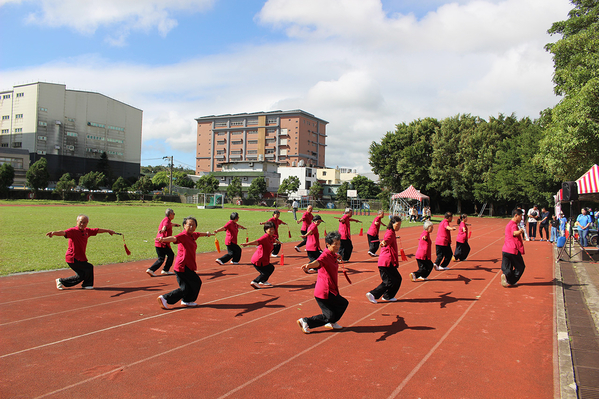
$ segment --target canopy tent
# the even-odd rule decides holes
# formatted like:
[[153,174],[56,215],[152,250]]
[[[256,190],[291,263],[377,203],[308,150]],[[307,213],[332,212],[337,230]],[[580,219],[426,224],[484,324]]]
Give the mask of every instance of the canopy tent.
[[595,194],[599,193],[599,165],[595,164],[582,176],[576,180],[578,187],[578,193],[579,195]]
[[407,189],[399,193],[396,193],[391,196],[390,207],[389,211],[390,215],[398,215],[405,219],[409,218],[409,210],[411,206],[408,200],[415,200],[419,202],[418,210],[420,215],[421,213],[422,215],[423,201],[429,201],[430,197],[427,196],[421,193],[411,185]]
[[425,195],[420,193],[420,191],[416,189],[411,185],[408,188],[400,193],[393,194],[391,197],[391,200],[395,200],[400,198],[413,199],[420,201],[424,199],[430,199],[429,197]]

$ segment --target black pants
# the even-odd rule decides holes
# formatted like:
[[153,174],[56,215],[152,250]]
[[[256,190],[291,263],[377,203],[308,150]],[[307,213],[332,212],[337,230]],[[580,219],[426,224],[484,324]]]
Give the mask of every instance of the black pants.
[[414,274],[416,278],[420,277],[427,278],[430,274],[433,268],[433,262],[430,260],[425,260],[417,259],[417,263],[419,268],[418,271],[414,272]]
[[379,271],[382,281],[382,283],[370,292],[377,300],[382,296],[387,300],[395,297],[401,285],[402,278],[396,266],[392,265],[388,267],[379,267]]
[[519,253],[515,255],[510,253],[502,252],[502,264],[501,266],[503,273],[506,277],[508,284],[512,285],[517,283],[521,277],[525,269],[525,266],[522,255]]
[[278,255],[279,252],[281,248],[281,244],[276,244],[276,242],[273,246],[272,255],[274,256]]
[[169,304],[174,304],[181,300],[185,302],[195,302],[198,297],[202,283],[200,278],[195,271],[194,271],[186,267],[183,272],[175,271],[176,276],[179,286],[180,287],[162,296]]
[[545,231],[545,239],[548,240],[549,240],[549,233],[548,224],[546,224],[540,223],[539,230],[540,238],[543,239],[543,231]]
[[307,251],[307,254],[310,261],[311,262],[318,259],[318,258],[322,253],[322,251]]
[[379,237],[369,235],[368,233],[367,236],[369,247],[369,252],[373,253],[374,254],[378,251],[380,243],[379,238]]
[[348,306],[349,302],[340,295],[335,296],[335,295],[329,293],[327,300],[315,297],[317,303],[322,310],[322,314],[306,318],[305,319],[309,328],[314,328],[322,326],[328,323],[334,323],[340,320]]
[[163,269],[165,271],[169,271],[171,267],[174,260],[174,253],[170,246],[164,248],[160,247],[155,247],[158,258],[152,265],[149,269],[155,272],[162,265],[166,257],[166,263]]
[[353,250],[353,244],[351,240],[349,239],[341,239],[340,242],[340,248],[339,253],[341,256],[343,261],[349,261],[350,258]]
[[531,238],[531,239],[536,237],[537,225],[536,221],[535,223],[529,222],[529,238]]
[[470,251],[470,247],[468,243],[466,242],[463,243],[457,242],[455,251],[454,256],[456,260],[460,260],[461,261],[465,260],[468,256]]
[[275,268],[273,264],[269,264],[265,266],[258,266],[254,264],[253,265],[256,270],[260,273],[253,281],[257,283],[263,282],[261,283],[267,282],[269,278],[272,274],[273,273]]
[[227,244],[227,249],[228,253],[218,259],[223,263],[227,263],[231,258],[233,262],[239,262],[242,252],[241,248],[236,244],[232,243],[228,245]]
[[[297,245],[298,248],[303,246],[306,245],[307,241],[307,237],[306,237],[298,244]],[[301,235],[305,235],[307,232],[307,230],[300,230]]]
[[437,257],[434,263],[438,265],[438,266],[447,267],[449,264],[453,255],[453,254],[452,250],[450,246],[446,246],[436,245],[436,253]]
[[76,285],[82,282],[82,287],[93,287],[94,281],[94,274],[93,265],[86,261],[85,262],[76,260],[75,259],[74,263],[68,263],[69,266],[77,275],[65,278],[61,278],[60,281],[64,287],[71,287]]

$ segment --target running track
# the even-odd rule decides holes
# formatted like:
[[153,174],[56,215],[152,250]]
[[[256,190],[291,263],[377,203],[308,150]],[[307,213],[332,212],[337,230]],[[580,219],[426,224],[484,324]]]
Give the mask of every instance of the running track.
[[[253,290],[248,284],[257,274],[248,261],[254,248],[243,249],[242,264],[221,266],[215,263],[216,253],[198,254],[197,261],[203,284],[198,301],[200,308],[180,308],[166,311],[159,308],[156,297],[177,287],[174,276],[151,278],[144,273],[150,261],[96,267],[95,290],[69,289],[56,291],[54,279],[72,274],[70,270],[23,274],[0,278],[1,305],[0,398],[77,398],[84,397],[123,398],[465,398],[553,398],[558,379],[554,376],[553,264],[551,246],[543,241],[526,243],[526,270],[518,288],[503,288],[500,284],[501,249],[506,220],[469,218],[473,232],[470,258],[464,262],[450,264],[451,270],[432,273],[428,282],[412,283],[407,275],[418,267],[413,256],[422,227],[404,222],[400,233],[409,261],[399,263],[403,280],[396,303],[369,304],[364,294],[380,283],[376,260],[367,256],[366,236],[353,235],[354,253],[348,267],[352,286],[340,275],[341,294],[350,301],[348,309],[339,323],[346,328],[339,333],[317,328],[305,336],[296,325],[297,318],[321,313],[313,297],[314,275],[305,275],[298,267],[306,261],[305,253],[296,253],[290,244],[283,244],[284,266],[276,265],[271,289]],[[355,216],[368,223],[374,217]],[[325,227],[330,230],[337,225],[331,220]]]

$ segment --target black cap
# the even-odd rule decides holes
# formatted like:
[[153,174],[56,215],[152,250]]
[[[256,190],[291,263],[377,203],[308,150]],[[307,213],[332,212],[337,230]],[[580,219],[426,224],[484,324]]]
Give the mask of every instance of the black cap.
[[313,218],[313,222],[316,221],[320,220],[320,221],[324,223],[324,222],[321,217],[320,215],[315,215]]

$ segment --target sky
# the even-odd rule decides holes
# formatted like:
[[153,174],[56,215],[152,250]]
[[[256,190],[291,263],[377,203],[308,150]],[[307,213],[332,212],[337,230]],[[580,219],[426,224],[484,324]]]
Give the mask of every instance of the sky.
[[501,114],[537,119],[541,110],[554,106],[560,100],[553,92],[553,60],[543,46],[560,38],[546,34],[552,23],[566,19],[573,6],[568,0],[135,0],[0,0],[0,90],[10,90],[14,85],[38,81],[65,84],[68,89],[98,92],[143,110],[141,165],[167,165],[163,157],[174,156],[175,164],[195,169],[196,117],[221,114],[301,109],[327,122],[326,166],[356,169],[360,174],[369,172],[368,147],[401,124],[428,117],[441,119],[459,114],[476,115],[486,119]]

